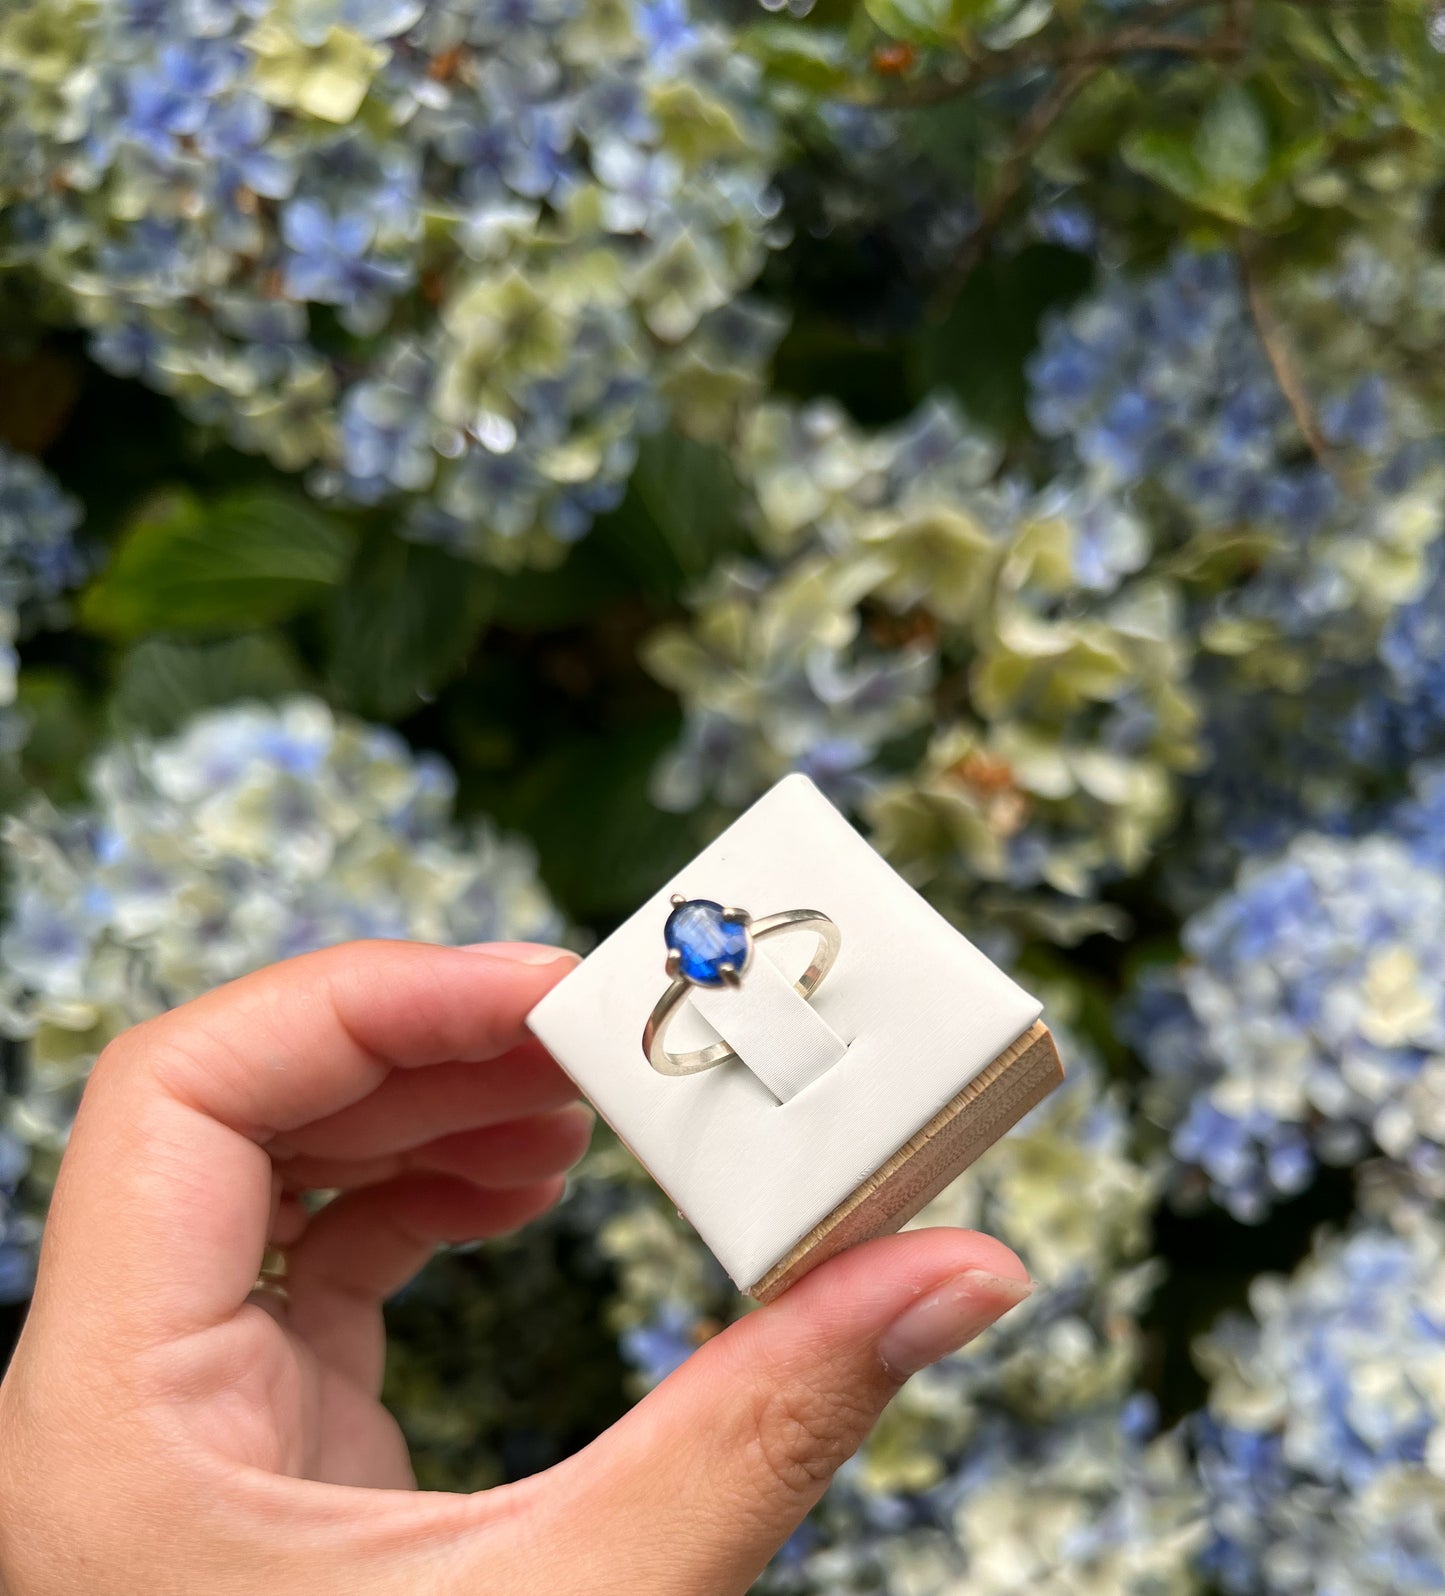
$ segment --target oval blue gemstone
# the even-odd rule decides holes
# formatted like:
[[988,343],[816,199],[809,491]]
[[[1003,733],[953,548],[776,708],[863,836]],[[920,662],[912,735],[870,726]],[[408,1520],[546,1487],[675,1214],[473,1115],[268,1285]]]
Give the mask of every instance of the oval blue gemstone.
[[722,966],[731,965],[740,972],[746,964],[748,955],[748,930],[743,921],[725,917],[722,905],[708,900],[691,900],[673,909],[665,924],[664,935],[667,946],[679,953],[679,973],[693,983],[706,986],[724,985]]

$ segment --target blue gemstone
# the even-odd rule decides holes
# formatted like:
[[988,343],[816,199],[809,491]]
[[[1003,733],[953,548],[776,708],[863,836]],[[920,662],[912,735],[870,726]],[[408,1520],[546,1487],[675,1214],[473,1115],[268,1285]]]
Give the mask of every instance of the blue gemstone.
[[706,986],[724,985],[722,966],[731,965],[741,972],[747,961],[749,945],[747,926],[742,920],[726,918],[722,905],[708,900],[691,900],[675,908],[667,919],[664,930],[666,945],[679,954],[679,973],[693,983]]

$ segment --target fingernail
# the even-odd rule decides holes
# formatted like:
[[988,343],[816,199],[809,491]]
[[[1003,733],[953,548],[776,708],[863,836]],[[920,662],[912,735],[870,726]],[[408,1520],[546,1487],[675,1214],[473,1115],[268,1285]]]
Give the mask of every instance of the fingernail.
[[464,947],[463,951],[474,951],[507,961],[536,966],[545,966],[565,961],[580,962],[579,955],[569,949],[545,945],[525,943],[494,942],[468,945]]
[[1027,1297],[1034,1288],[1030,1281],[1004,1277],[982,1269],[971,1269],[956,1275],[910,1306],[886,1331],[879,1345],[879,1356],[890,1372],[904,1379],[966,1345]]

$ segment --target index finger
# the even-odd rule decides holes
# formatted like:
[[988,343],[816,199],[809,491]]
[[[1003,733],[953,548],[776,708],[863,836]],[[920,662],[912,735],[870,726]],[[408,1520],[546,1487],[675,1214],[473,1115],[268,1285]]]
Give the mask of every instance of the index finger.
[[85,1091],[58,1178],[34,1304],[42,1313],[53,1298],[77,1305],[79,1292],[107,1330],[142,1345],[220,1322],[235,1312],[253,1287],[270,1223],[271,1167],[266,1141],[361,1100],[397,1069],[496,1058],[524,1039],[523,1020],[535,1003],[572,967],[575,955],[530,944],[497,944],[470,950],[376,940],[302,956],[233,982],[124,1034],[103,1054]]

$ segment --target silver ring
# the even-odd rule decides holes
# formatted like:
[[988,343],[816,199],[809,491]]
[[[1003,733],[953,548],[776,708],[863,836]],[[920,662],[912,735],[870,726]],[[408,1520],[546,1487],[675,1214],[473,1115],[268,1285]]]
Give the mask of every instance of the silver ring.
[[271,1297],[283,1304],[290,1305],[290,1295],[287,1282],[288,1259],[285,1250],[269,1243],[264,1250],[256,1281],[251,1290],[251,1295],[259,1294]]
[[741,985],[753,958],[756,943],[767,936],[790,931],[811,930],[819,941],[812,961],[794,985],[797,992],[808,1000],[834,964],[842,943],[838,926],[820,910],[790,910],[755,921],[747,911],[708,900],[672,895],[672,911],[663,929],[668,950],[664,967],[672,982],[656,1005],[643,1031],[643,1051],[653,1069],[670,1078],[691,1075],[738,1059],[726,1040],[683,1054],[668,1053],[664,1034],[692,987],[716,988]]

